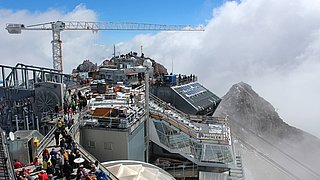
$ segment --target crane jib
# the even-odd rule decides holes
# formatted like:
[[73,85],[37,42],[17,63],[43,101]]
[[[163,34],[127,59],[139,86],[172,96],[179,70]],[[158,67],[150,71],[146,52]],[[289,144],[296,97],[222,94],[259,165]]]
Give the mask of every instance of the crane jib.
[[21,34],[21,30],[51,30],[53,35],[52,45],[53,57],[53,68],[63,73],[62,60],[62,51],[61,44],[62,42],[60,38],[60,32],[66,30],[90,30],[94,31],[105,30],[133,30],[156,31],[205,31],[201,25],[196,27],[188,25],[177,25],[155,24],[146,23],[124,22],[92,22],[70,21],[58,21],[54,22],[51,22],[35,24],[26,26],[23,24],[8,23],[5,29],[11,34]]

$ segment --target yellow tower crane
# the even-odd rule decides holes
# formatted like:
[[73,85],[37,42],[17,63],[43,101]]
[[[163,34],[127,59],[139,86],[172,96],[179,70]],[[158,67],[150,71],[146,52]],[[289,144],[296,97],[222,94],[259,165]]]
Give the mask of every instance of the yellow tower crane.
[[203,27],[195,27],[183,25],[174,25],[152,24],[141,23],[123,22],[93,22],[71,21],[55,21],[57,22],[52,22],[36,24],[27,26],[23,24],[16,24],[12,23],[6,24],[6,30],[11,34],[21,34],[22,30],[51,30],[52,32],[53,40],[51,41],[52,45],[53,61],[53,68],[63,73],[62,58],[62,50],[60,32],[66,30],[89,30],[93,31],[106,30],[140,30],[163,31],[204,31]]

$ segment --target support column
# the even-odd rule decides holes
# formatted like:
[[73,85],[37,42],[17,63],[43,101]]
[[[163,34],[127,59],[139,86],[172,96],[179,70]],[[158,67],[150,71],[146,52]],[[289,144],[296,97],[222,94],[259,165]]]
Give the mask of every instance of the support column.
[[34,117],[36,118],[36,125],[37,131],[41,130],[39,128],[39,120],[38,116]]
[[15,115],[16,123],[16,129],[18,132],[19,128],[18,119],[18,115]]
[[28,113],[25,117],[26,123],[26,129],[29,130],[29,124]]

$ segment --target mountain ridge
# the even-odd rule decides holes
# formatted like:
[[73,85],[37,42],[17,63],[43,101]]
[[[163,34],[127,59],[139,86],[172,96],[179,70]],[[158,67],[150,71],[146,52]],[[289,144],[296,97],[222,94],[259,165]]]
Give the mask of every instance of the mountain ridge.
[[213,116],[228,116],[228,121],[231,128],[231,132],[235,148],[243,157],[246,179],[290,179],[294,178],[303,179],[320,179],[320,169],[316,168],[320,166],[320,139],[315,136],[288,124],[283,120],[279,116],[272,104],[267,101],[256,93],[251,86],[243,82],[241,82],[232,86],[223,98]]
[[265,136],[271,136],[275,138],[285,139],[290,140],[302,140],[305,136],[309,136],[320,143],[320,139],[313,135],[288,124],[280,117],[271,103],[270,103],[253,90],[251,86],[243,82],[238,83],[233,85],[227,93],[223,96],[220,104],[215,113],[215,116],[219,116],[228,115],[228,117],[245,126],[257,133],[257,134]]

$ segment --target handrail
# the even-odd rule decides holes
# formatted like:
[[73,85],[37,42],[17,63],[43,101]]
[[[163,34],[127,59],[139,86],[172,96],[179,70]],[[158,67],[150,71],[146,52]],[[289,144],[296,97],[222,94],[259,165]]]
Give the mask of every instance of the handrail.
[[36,150],[36,155],[39,156],[46,147],[47,149],[47,146],[51,143],[54,138],[54,132],[56,131],[57,127],[55,126],[40,140],[39,145]]
[[[168,116],[158,111],[152,110],[150,110],[150,115],[155,117],[157,118],[161,118],[161,119],[166,121],[170,124],[174,126],[178,129],[182,131],[186,134],[195,139],[200,140],[215,141],[224,143],[228,143],[229,141],[229,139],[228,134],[212,133],[202,132],[200,131],[198,132],[190,128],[190,127],[183,123],[170,116]],[[217,137],[221,137],[222,138],[217,138]]]
[[[84,158],[92,162],[96,162],[96,160],[99,164],[99,168],[104,172],[107,172],[107,175],[108,179],[116,180],[120,180],[118,178],[107,169],[89,152],[78,143],[79,142],[74,141],[76,144],[80,152]],[[80,126],[81,122],[80,122],[83,117],[82,114],[83,113],[89,110],[87,109],[85,109],[79,113],[78,121],[76,121],[76,123],[72,125],[69,131],[69,134],[74,138],[75,133],[76,133]]]
[[7,168],[7,174],[3,174],[6,175],[10,180],[13,179],[15,180],[16,178],[13,167],[13,162],[12,164],[8,148],[7,143],[6,137],[4,136],[4,132],[0,126],[0,132],[2,141],[1,143],[3,144],[1,144],[3,148],[4,154],[5,165]]
[[131,127],[145,116],[144,109],[145,108],[141,107],[139,109],[134,112],[136,113],[130,113],[128,116],[124,117],[114,117],[90,116],[93,118],[98,120],[99,122],[96,124],[104,124],[108,125],[109,128],[116,127],[122,129],[126,129]]
[[159,105],[161,105],[167,109],[172,110],[176,112],[186,118],[192,121],[200,122],[207,121],[213,121],[227,123],[226,118],[218,117],[209,116],[203,115],[195,115],[187,114],[176,108],[172,106],[168,106],[167,104],[169,104],[158,97],[150,93],[150,99],[157,103]]
[[80,152],[84,158],[92,162],[96,162],[96,160],[99,164],[99,168],[104,172],[108,174],[107,175],[108,179],[116,180],[120,180],[105,167],[101,163],[101,162],[97,160],[94,156],[92,156],[90,152],[89,152],[84,148],[77,142],[76,143],[76,144]]

